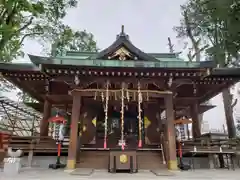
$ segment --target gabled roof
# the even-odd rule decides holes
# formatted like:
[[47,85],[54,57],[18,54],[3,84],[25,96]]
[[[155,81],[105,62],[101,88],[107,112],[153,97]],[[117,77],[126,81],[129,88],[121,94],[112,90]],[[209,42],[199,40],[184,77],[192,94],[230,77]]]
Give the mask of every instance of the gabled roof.
[[[158,61],[157,59],[152,56],[145,53],[133,45],[129,39],[129,37],[124,31],[124,26],[122,26],[122,30],[121,32],[117,37],[116,41],[110,46],[99,53],[94,57],[93,58],[97,59],[109,59],[109,55],[110,56],[120,49],[123,48],[125,49],[134,56],[134,59],[142,61]],[[92,59],[92,57],[90,58],[91,59]]]

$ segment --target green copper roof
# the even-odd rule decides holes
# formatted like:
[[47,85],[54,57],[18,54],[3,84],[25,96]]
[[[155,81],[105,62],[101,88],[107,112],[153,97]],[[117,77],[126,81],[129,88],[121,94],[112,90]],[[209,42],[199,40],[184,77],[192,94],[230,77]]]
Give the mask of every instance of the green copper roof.
[[97,55],[97,52],[83,52],[71,51],[67,51],[65,56],[61,56],[60,58],[72,58],[83,59],[87,59],[93,56]]
[[[95,59],[95,56],[99,53],[95,52],[83,52],[71,51],[67,51],[65,56],[59,56],[56,58],[75,59]],[[145,53],[148,54],[150,56],[151,56],[160,61],[184,61],[184,59],[178,57],[180,53]]]
[[27,63],[0,63],[0,70],[5,70],[12,71],[10,70],[16,71],[14,70],[27,71],[34,71],[38,72],[40,70],[39,67],[34,66],[33,64]]
[[37,65],[42,64],[47,64],[64,65],[81,66],[102,67],[135,67],[156,68],[193,68],[208,67],[212,67],[212,63],[211,61],[205,62],[197,62],[177,61],[171,60],[171,58],[161,58],[165,60],[155,62],[149,61],[144,61],[128,60],[122,61],[118,60],[114,60],[94,59],[80,59],[77,57],[58,57],[54,58],[44,57],[29,55],[30,58],[33,63]]

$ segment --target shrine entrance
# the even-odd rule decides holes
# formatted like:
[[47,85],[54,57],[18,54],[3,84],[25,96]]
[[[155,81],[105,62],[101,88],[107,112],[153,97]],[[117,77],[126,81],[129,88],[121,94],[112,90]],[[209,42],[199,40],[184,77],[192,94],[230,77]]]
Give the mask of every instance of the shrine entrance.
[[[125,107],[127,107],[125,111],[124,120],[124,126],[123,131],[125,144],[127,149],[137,149],[138,145],[139,128],[139,122],[137,116],[138,116],[136,106],[134,106],[131,108],[127,106]],[[113,107],[109,114],[108,133],[108,147],[111,148],[119,148],[121,144],[121,113],[119,109],[115,107]]]
[[[108,114],[107,129],[106,138],[107,148],[110,149],[115,148],[113,149],[120,148],[122,132],[123,131],[124,140],[126,145],[125,149],[126,148],[136,149],[138,148],[139,130],[139,122],[137,108],[136,104],[132,104],[134,105],[128,105],[125,107],[124,114],[123,123],[121,120],[121,111],[119,106],[113,105],[109,105]],[[105,134],[105,125],[104,110],[101,110],[97,117],[96,134],[96,147],[98,148],[102,148],[103,146],[103,141]],[[144,127],[143,117],[142,115],[142,117],[141,126]],[[142,130],[142,135],[144,138],[144,128]]]

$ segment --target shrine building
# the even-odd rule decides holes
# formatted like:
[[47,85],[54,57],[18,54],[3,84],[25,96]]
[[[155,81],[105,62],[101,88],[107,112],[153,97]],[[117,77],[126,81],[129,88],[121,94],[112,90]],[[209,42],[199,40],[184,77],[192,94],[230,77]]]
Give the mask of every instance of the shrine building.
[[[77,52],[69,51],[60,56],[48,57],[29,55],[31,63],[0,63],[0,71],[2,76],[39,102],[30,105],[43,113],[43,119],[41,120],[39,136],[50,136],[49,118],[52,116],[51,112],[53,108],[63,111],[69,116],[69,130],[65,136],[69,138],[67,168],[72,169],[77,167],[88,168],[105,168],[121,166],[125,163],[135,169],[144,169],[151,164],[152,168],[161,168],[165,167],[173,170],[177,169],[176,137],[175,122],[182,118],[191,119],[193,128],[192,134],[194,139],[201,136],[199,115],[214,107],[204,103],[225,89],[233,85],[239,80],[239,68],[217,68],[216,64],[211,61],[191,62],[185,61],[179,57],[180,53],[146,53],[134,46],[129,37],[122,29],[113,44],[100,52]],[[234,122],[227,122],[228,132],[234,131]],[[85,155],[90,154],[88,161]],[[95,156],[95,152],[100,153]]]

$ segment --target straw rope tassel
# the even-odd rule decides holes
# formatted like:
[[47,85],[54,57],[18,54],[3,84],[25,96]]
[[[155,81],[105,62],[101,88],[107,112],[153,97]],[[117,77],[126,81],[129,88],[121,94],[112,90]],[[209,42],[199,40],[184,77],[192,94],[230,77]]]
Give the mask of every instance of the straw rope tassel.
[[121,144],[122,150],[124,150],[124,142],[123,144],[124,138],[124,88],[122,83],[121,96],[121,138],[122,146]]
[[104,134],[104,149],[108,148],[107,147],[107,132],[108,128],[107,130],[108,122],[108,107],[109,93],[109,81],[107,81],[106,87],[106,91],[105,106],[104,110],[105,112],[105,120],[104,125],[105,129]]
[[141,113],[142,111],[141,106],[142,100],[142,96],[140,88],[140,83],[138,80],[138,117],[139,133],[139,138],[138,147],[141,148],[142,146],[142,120]]

